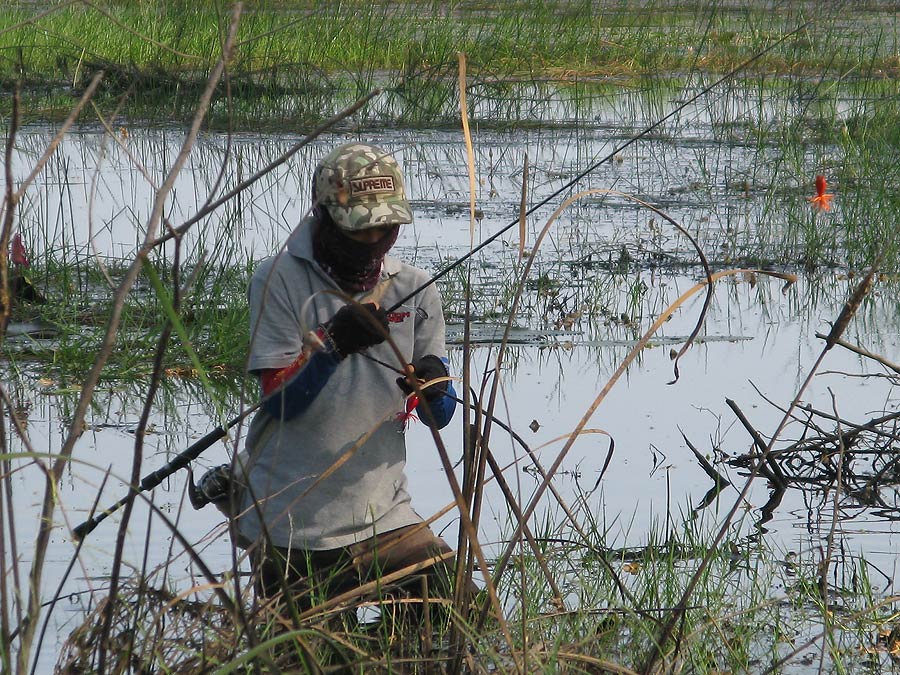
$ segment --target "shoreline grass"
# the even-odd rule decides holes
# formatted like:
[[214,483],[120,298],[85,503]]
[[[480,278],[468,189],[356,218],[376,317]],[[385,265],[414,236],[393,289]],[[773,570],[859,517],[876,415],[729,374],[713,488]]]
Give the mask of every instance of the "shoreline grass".
[[[229,65],[227,94],[232,98],[231,119],[247,125],[268,121],[277,125],[311,121],[337,96],[350,101],[378,85],[393,93],[402,104],[433,96],[435,104],[404,115],[420,122],[450,121],[459,105],[452,93],[457,51],[465,52],[473,82],[611,80],[621,84],[649,77],[681,77],[692,72],[723,73],[753,55],[780,36],[813,18],[810,28],[753,64],[750,72],[843,81],[860,78],[893,80],[900,69],[897,29],[889,8],[848,6],[832,14],[819,10],[813,17],[789,6],[734,9],[703,2],[680,5],[611,1],[597,5],[589,0],[503,3],[349,3],[269,2],[262,0],[249,6],[239,30],[237,49]],[[68,6],[14,5],[0,15],[0,81],[7,90],[22,81],[31,115],[53,117],[97,70],[107,72],[97,100],[107,107],[124,102],[124,112],[136,117],[187,119],[191,111],[178,103],[196,98],[217,55],[228,6],[225,2],[141,1]],[[210,123],[224,125],[225,114],[213,108]]]

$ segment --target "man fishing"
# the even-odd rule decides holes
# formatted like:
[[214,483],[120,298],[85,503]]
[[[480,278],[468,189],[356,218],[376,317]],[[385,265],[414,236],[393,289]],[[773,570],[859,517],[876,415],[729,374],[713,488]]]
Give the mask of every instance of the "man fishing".
[[[389,314],[385,311],[428,281],[427,273],[388,256],[402,226],[413,221],[398,162],[384,150],[363,142],[338,146],[320,161],[314,172],[312,190],[313,210],[290,236],[284,252],[261,263],[250,284],[251,342],[248,369],[259,377],[265,402],[251,424],[247,438],[249,464],[236,526],[241,537],[251,543],[258,590],[267,597],[289,588],[292,598],[304,609],[375,578],[425,562],[427,571],[446,580],[451,548],[428,528],[410,504],[405,473],[405,426],[413,410],[425,422],[441,428],[449,423],[455,408],[455,393],[448,379],[444,320],[438,291],[431,284]],[[421,385],[422,401],[413,393],[412,377]]]

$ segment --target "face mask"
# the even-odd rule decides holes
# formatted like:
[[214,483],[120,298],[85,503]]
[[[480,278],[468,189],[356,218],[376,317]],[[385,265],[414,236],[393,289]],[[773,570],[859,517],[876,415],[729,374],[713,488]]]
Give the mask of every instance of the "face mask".
[[321,209],[318,213],[316,228],[313,234],[313,252],[316,260],[323,268],[345,292],[354,293],[370,290],[378,283],[384,257],[396,241],[399,233],[399,224],[395,226],[376,242],[372,243],[359,242],[345,234],[327,214],[326,209]]

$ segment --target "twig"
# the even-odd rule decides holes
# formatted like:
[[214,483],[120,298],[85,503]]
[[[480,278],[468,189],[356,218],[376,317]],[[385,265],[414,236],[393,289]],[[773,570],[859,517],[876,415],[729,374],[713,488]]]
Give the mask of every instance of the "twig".
[[[857,354],[875,361],[900,375],[900,366],[894,363],[883,356],[874,353],[860,346],[848,342],[843,339],[835,339],[832,343],[843,347]],[[815,334],[816,338],[828,340],[828,336],[817,331]]]
[[[711,561],[718,545],[726,534],[734,517],[750,490],[751,486],[759,471],[760,462],[753,466],[740,494],[726,515],[721,526],[710,544],[710,548],[684,589],[679,604],[687,605],[690,597]],[[840,333],[833,329],[830,335],[830,341],[821,352],[794,396],[760,458],[761,462],[767,459],[774,445],[790,419],[828,352],[833,340],[840,338]],[[844,330],[867,292],[871,289],[875,268],[873,267],[845,304],[834,326]],[[654,642],[647,659],[641,670],[643,675],[649,675],[655,667],[661,655],[661,650],[671,637],[679,618],[676,614],[669,618],[659,636]]]
[[[731,399],[726,399],[726,403],[733,411],[739,420],[750,435],[759,453],[764,453],[766,449],[766,444],[756,429],[752,426],[735,401]],[[760,466],[760,472],[770,480],[771,480],[776,487],[783,490],[786,486],[786,482],[785,477],[780,467],[774,457],[770,454],[764,461],[768,465],[768,469],[764,466]]]
[[683,430],[679,430],[685,442],[694,455],[706,475],[711,479],[717,488],[723,488],[731,485],[730,481],[717,471],[687,437]]

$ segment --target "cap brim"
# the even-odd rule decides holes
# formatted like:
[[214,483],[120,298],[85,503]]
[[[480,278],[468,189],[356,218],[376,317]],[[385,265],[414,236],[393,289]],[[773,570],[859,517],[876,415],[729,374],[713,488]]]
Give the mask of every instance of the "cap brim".
[[376,204],[360,204],[343,206],[335,204],[325,205],[329,213],[337,225],[345,230],[356,231],[379,227],[409,224],[413,222],[413,216],[411,207],[405,198],[391,198]]

